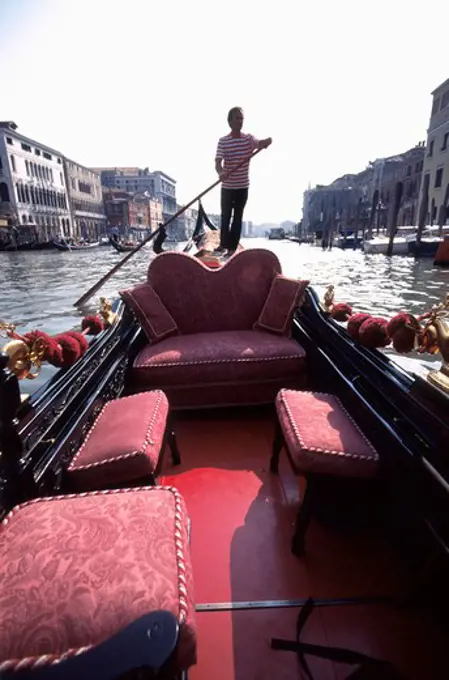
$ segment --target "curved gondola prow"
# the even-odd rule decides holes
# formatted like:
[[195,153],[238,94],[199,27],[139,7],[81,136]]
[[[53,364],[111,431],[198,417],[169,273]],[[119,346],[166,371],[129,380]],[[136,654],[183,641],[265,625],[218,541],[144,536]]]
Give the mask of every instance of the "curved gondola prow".
[[[217,231],[217,227],[210,219],[204,209],[200,199],[198,205],[198,213],[195,228],[189,240],[183,250],[183,252],[188,253],[194,244],[198,248],[201,241],[209,231]],[[154,242],[153,251],[156,254],[164,253],[163,244],[167,237],[167,232],[163,225],[159,225],[160,232]]]

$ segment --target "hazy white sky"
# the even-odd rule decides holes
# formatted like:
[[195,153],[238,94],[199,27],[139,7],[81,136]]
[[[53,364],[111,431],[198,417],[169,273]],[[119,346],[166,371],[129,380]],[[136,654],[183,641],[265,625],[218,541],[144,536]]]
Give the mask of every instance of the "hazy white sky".
[[[131,165],[163,170],[178,180],[178,202],[186,202],[215,180],[214,157],[218,137],[228,132],[226,115],[229,108],[238,105],[245,109],[245,130],[261,137],[273,136],[273,145],[254,159],[246,218],[259,222],[301,219],[302,194],[309,183],[328,183],[343,173],[361,171],[370,159],[403,151],[426,137],[432,89],[449,76],[447,41],[449,4],[443,0],[412,3],[404,0],[364,0],[267,1],[265,10],[257,0],[125,0],[0,0],[0,119],[14,119],[22,133],[49,145],[88,166]],[[206,211],[219,212],[218,188],[204,200]]]

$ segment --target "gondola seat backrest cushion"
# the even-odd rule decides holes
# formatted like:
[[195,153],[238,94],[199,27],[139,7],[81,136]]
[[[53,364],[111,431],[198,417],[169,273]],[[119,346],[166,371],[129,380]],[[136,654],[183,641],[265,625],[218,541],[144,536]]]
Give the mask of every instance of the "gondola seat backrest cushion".
[[250,249],[239,252],[231,258],[219,270],[211,270],[195,258],[183,253],[169,252],[161,254],[151,262],[148,271],[147,281],[176,325],[180,335],[189,334],[226,331],[251,330],[259,318],[268,296],[274,279],[281,273],[281,266],[278,259],[272,252],[262,249]]
[[132,288],[120,291],[120,295],[139,320],[144,331],[150,343],[154,343],[175,335],[179,334],[178,328],[176,323],[155,291],[147,282],[142,284],[138,284]]
[[296,308],[301,306],[304,300],[306,288],[310,282],[306,280],[297,280],[285,277],[281,275],[277,275],[273,281],[269,293],[262,310],[254,326],[255,330],[263,331],[280,335],[287,336],[291,336],[292,321],[293,315]]

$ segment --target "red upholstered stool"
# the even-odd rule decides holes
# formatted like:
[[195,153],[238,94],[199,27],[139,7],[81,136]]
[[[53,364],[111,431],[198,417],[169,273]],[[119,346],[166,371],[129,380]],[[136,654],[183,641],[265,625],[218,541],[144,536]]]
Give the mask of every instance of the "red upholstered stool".
[[329,394],[305,392],[282,389],[276,397],[276,407],[278,420],[270,466],[272,472],[277,473],[280,453],[285,444],[286,449],[295,474],[304,476],[307,481],[306,493],[298,513],[292,547],[292,551],[299,556],[304,550],[304,538],[310,519],[312,506],[317,495],[315,490],[322,478],[356,478],[370,479],[377,476],[379,460],[378,454],[343,406],[338,398]]
[[33,500],[14,509],[0,525],[0,674],[9,669],[30,668],[52,664],[65,656],[71,657],[98,645],[144,615],[159,610],[171,612],[179,622],[178,642],[170,660],[174,676],[196,663],[196,632],[191,564],[188,541],[188,518],[183,499],[175,488],[161,486],[106,491]]
[[161,390],[141,393],[107,402],[89,431],[83,444],[72,460],[67,471],[67,483],[71,491],[99,490],[116,486],[122,487],[140,480],[153,485],[160,469],[163,451],[166,443],[170,445],[174,464],[180,464],[180,459],[173,431],[167,425],[169,406],[166,396]]

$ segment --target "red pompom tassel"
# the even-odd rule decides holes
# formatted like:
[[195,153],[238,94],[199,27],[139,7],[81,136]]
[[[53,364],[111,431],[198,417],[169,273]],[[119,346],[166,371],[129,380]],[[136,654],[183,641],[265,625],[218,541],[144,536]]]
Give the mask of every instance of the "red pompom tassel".
[[346,330],[350,338],[357,341],[359,340],[359,331],[361,326],[366,320],[371,318],[371,314],[361,313],[356,313],[349,318]]
[[79,341],[67,333],[63,333],[53,337],[56,342],[57,342],[61,349],[61,353],[60,357],[55,357],[51,363],[56,366],[62,368],[66,368],[71,366],[81,357],[81,349]]
[[391,341],[387,334],[387,327],[388,323],[386,319],[378,317],[371,317],[362,323],[359,330],[359,342],[364,346],[368,348],[373,349],[387,346]]
[[417,319],[412,315],[405,312],[401,312],[391,319],[387,326],[387,334],[391,339],[395,350],[399,353],[407,353],[412,351],[415,346],[416,335],[420,334],[421,328]]
[[89,343],[85,336],[80,332],[71,330],[65,333],[65,335],[68,335],[73,338],[79,343],[81,354],[81,356],[85,354],[85,353],[89,347]]
[[350,305],[346,303],[338,303],[333,306],[330,315],[335,320],[344,322],[348,320],[352,315],[353,311]]
[[92,335],[97,335],[104,330],[104,324],[102,320],[99,316],[87,316],[83,318],[81,323],[81,327],[83,331],[87,331],[87,334]]
[[38,330],[34,330],[23,335],[23,337],[30,347],[38,340],[41,340],[43,343],[45,348],[43,358],[43,360],[52,363],[54,356],[59,357],[61,353],[59,346],[55,339],[44,332]]

